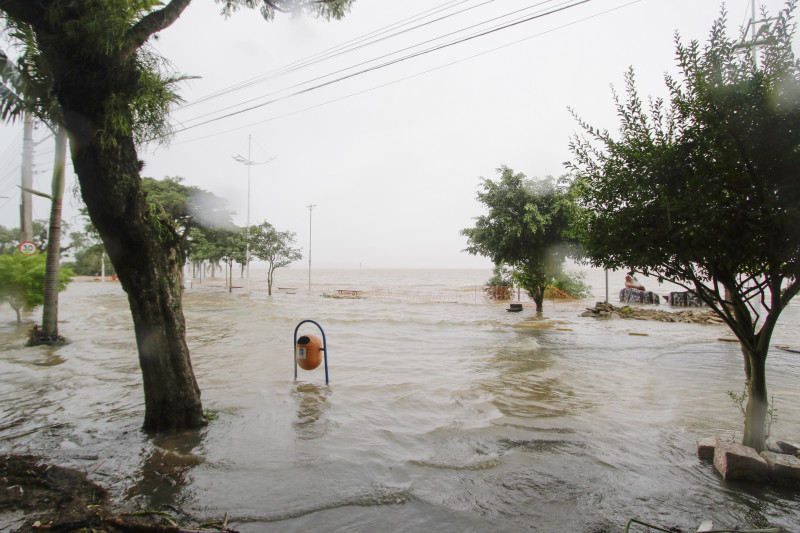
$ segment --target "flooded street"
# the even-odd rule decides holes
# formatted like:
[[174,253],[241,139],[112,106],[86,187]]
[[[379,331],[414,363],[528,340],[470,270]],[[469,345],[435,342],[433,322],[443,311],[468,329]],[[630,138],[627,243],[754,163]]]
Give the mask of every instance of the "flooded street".
[[[141,380],[127,299],[117,283],[73,282],[61,297],[61,333],[73,342],[60,348],[22,348],[28,324],[17,328],[10,307],[0,314],[0,444],[2,452],[45,455],[57,464],[86,471],[125,506],[152,509],[168,503],[199,517],[219,518],[230,512],[230,526],[241,531],[470,531],[621,531],[630,517],[665,526],[694,527],[707,518],[717,526],[776,526],[800,532],[800,493],[726,482],[696,456],[695,439],[713,435],[741,437],[742,416],[726,392],[742,392],[744,378],[741,353],[724,326],[581,318],[580,311],[594,302],[548,305],[542,318],[531,310],[508,314],[505,304],[424,303],[372,298],[325,298],[299,290],[293,295],[191,288],[185,294],[188,341],[205,408],[214,416],[205,430],[151,439],[139,430],[144,417]],[[481,271],[322,271],[314,279],[338,288],[404,284],[432,290],[483,284],[489,273]],[[773,347],[768,360],[768,384],[777,416],[772,432],[779,440],[800,441],[800,355]],[[294,376],[292,341],[295,325],[311,318],[326,328],[331,384],[326,387],[323,368]],[[786,309],[771,344],[800,348],[800,304]],[[304,287],[303,271],[279,271],[279,286]],[[318,333],[306,324],[300,332]],[[597,295],[604,290],[592,279]]]

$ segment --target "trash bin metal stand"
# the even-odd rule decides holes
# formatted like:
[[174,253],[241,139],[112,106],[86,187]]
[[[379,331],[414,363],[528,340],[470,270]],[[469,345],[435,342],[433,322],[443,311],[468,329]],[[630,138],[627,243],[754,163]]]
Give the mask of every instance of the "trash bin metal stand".
[[322,349],[324,358],[325,372],[325,381],[327,385],[329,382],[329,377],[327,355],[328,355],[327,348],[326,336],[324,331],[320,324],[313,320],[307,319],[300,322],[296,327],[294,333],[293,353],[294,369],[294,378],[297,379],[297,342],[298,338],[297,334],[300,326],[306,323],[312,323],[318,327],[322,335],[323,345]]

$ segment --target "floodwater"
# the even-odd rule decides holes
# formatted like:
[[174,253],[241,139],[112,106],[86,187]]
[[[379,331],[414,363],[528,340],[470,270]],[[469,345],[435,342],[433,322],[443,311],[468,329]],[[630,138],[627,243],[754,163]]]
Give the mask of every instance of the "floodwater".
[[[543,318],[529,310],[508,314],[505,304],[423,303],[374,298],[325,298],[304,292],[305,271],[279,271],[278,285],[299,287],[294,295],[195,288],[185,291],[188,341],[205,408],[215,415],[207,428],[178,435],[149,437],[140,431],[143,415],[141,382],[127,301],[117,283],[74,282],[61,297],[61,332],[73,342],[60,348],[22,348],[27,326],[17,328],[11,308],[0,311],[0,452],[44,454],[55,463],[84,470],[126,507],[152,509],[171,504],[197,517],[220,519],[230,512],[229,526],[244,532],[280,531],[461,532],[509,531],[586,532],[622,531],[629,518],[689,529],[710,518],[718,526],[776,526],[800,532],[800,492],[726,482],[696,456],[695,440],[710,435],[741,436],[742,416],[726,392],[742,392],[742,356],[725,327],[621,320],[602,321],[577,316],[594,298],[573,305],[547,304]],[[314,282],[344,289],[381,285],[468,290],[490,276],[485,271],[315,271]],[[800,355],[774,347],[768,361],[768,383],[777,415],[772,434],[782,440],[800,441]],[[321,323],[328,341],[330,385],[325,385],[323,367],[294,376],[292,341],[296,325],[306,318]],[[772,344],[800,348],[800,305],[786,310]],[[603,292],[601,272],[590,279],[598,295]],[[300,332],[315,333],[313,325],[305,324]]]

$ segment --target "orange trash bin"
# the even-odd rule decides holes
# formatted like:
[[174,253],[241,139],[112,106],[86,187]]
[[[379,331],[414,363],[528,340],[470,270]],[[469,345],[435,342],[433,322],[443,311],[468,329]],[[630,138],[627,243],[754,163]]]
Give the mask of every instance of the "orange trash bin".
[[314,335],[304,335],[297,339],[295,354],[296,361],[298,366],[305,370],[312,370],[318,367],[322,361],[323,355],[323,345],[321,339]]

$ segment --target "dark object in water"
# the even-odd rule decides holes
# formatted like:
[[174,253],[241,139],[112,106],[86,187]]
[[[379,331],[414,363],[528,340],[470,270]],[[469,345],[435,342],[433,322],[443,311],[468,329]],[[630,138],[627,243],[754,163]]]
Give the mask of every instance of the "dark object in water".
[[523,305],[520,303],[511,303],[509,309],[508,307],[507,311],[512,312],[519,312],[523,310]]

